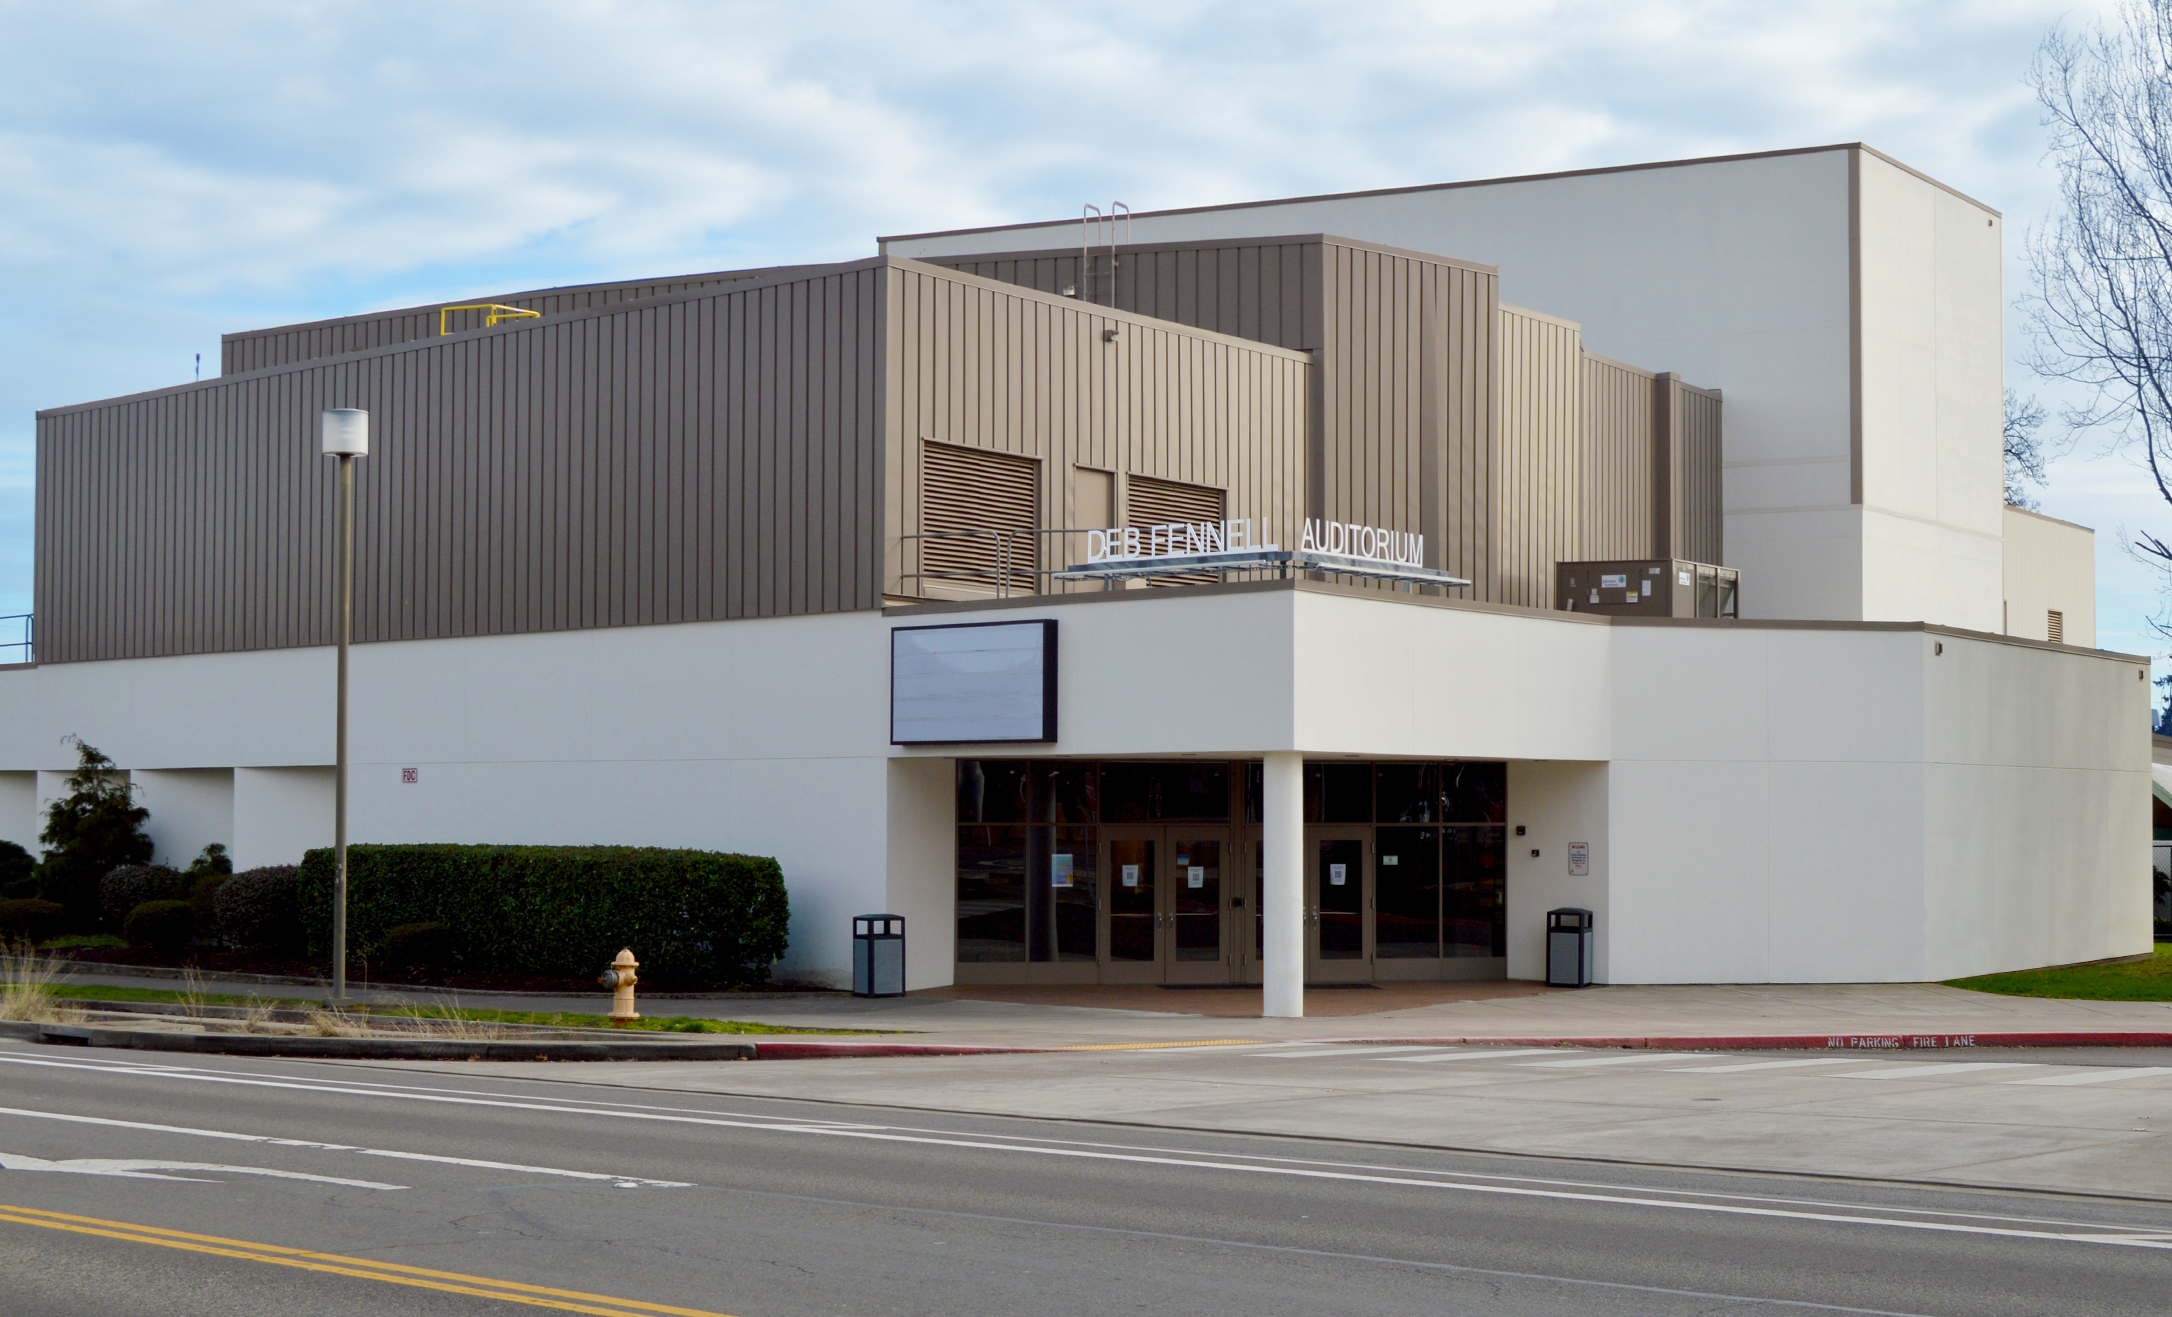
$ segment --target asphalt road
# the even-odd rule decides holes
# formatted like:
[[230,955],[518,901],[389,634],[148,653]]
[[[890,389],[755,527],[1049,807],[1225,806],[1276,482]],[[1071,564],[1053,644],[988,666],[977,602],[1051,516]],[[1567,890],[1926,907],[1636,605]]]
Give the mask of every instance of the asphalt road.
[[207,1059],[172,1064],[0,1042],[0,1308],[13,1317],[41,1314],[395,1314],[505,1312],[800,1314],[1700,1314],[1830,1312],[1984,1315],[2172,1312],[2172,1203],[1733,1174],[1272,1138],[609,1087],[607,1068],[580,1068],[581,1083],[342,1065]]

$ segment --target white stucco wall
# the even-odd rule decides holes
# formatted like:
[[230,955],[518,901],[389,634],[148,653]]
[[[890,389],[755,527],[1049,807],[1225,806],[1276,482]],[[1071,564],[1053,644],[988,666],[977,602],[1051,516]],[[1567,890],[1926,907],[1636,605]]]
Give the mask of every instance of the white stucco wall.
[[156,862],[183,869],[210,844],[216,843],[231,849],[233,838],[234,782],[232,768],[207,769],[135,769],[130,775],[137,792],[137,803],[151,811],[144,829],[156,845]]
[[2003,485],[2002,219],[1934,184],[1866,152],[1860,159],[1860,248],[1862,303],[1862,499],[1864,520],[1863,617],[1923,621],[1993,632],[1999,630],[1999,547]]
[[22,846],[35,856],[41,851],[36,837],[43,827],[38,813],[37,778],[35,772],[0,772],[0,840],[10,841]]
[[[1583,616],[1451,607],[1307,588],[1226,593],[1132,592],[885,617],[877,613],[359,646],[355,654],[354,840],[690,845],[778,856],[793,894],[793,946],[779,976],[840,982],[849,971],[849,917],[889,909],[912,920],[914,987],[951,977],[952,765],[958,754],[1253,758],[1272,750],[1359,757],[1490,758],[1512,762],[1508,904],[1510,972],[1543,973],[1543,910],[1575,904],[1600,912],[1598,972],[1606,982],[1898,981],[2097,958],[2149,946],[2147,668],[2112,656],[1909,627],[1608,624]],[[99,741],[199,837],[218,820],[217,755],[231,756],[231,842],[237,867],[290,862],[331,836],[327,654],[285,652],[0,671],[0,771],[20,775],[49,761],[60,732],[96,719]],[[1060,620],[1062,740],[1053,746],[901,749],[887,745],[888,630],[895,625],[1026,617]],[[1592,874],[1566,874],[1568,842],[1592,844]],[[45,770],[36,790],[59,792],[63,773]]]
[[2096,647],[2095,566],[2094,531],[2008,504],[2003,510],[2003,621],[1998,630],[2004,634],[2039,640],[2048,639],[2048,611],[2057,609],[2062,615],[2063,643],[2088,648]]

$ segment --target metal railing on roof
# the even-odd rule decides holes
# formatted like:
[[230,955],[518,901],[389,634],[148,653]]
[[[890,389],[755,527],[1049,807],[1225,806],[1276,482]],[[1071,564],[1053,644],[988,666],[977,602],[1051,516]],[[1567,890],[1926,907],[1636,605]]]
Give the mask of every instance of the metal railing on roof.
[[[995,564],[990,567],[903,571],[901,581],[951,582],[992,587],[996,598],[1060,593],[1057,584],[1099,581],[1103,590],[1119,590],[1128,579],[1177,578],[1183,583],[1227,582],[1231,580],[1287,578],[1294,571],[1330,579],[1341,577],[1403,585],[1404,589],[1468,587],[1471,582],[1437,569],[1403,567],[1347,556],[1310,551],[1246,550],[1194,556],[1171,555],[1085,563],[1080,553],[1066,566],[1039,566],[1040,553],[1032,554],[1033,567],[1015,546],[1032,536],[1036,549],[1041,536],[1084,536],[1095,532],[1084,528],[996,528],[968,530],[901,534],[900,542],[948,539],[986,539],[995,541]],[[1027,592],[1012,589],[1022,577],[1032,584]]]
[[541,312],[502,304],[465,304],[440,307],[439,336],[445,336],[454,332],[449,326],[449,316],[455,311],[482,311],[487,313],[484,321],[485,327],[494,326],[502,320],[525,318],[540,318]]
[[13,615],[0,615],[0,630],[6,630],[9,623],[19,623],[20,640],[0,640],[0,663],[34,663],[33,632],[34,615],[30,613]]

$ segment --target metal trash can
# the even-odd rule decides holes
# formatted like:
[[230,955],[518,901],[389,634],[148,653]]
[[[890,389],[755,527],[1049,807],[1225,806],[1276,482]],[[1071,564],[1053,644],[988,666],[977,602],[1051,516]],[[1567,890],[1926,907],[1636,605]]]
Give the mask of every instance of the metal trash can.
[[1589,909],[1561,908],[1549,911],[1547,917],[1547,982],[1549,986],[1589,987],[1593,980],[1593,914]]
[[863,997],[884,997],[905,995],[905,919],[901,916],[885,913],[854,916],[853,951],[853,995]]

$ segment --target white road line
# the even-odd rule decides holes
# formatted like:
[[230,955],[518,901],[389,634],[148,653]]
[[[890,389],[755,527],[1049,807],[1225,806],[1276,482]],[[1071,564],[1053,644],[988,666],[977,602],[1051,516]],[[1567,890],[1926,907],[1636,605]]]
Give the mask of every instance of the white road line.
[[1797,1059],[1714,1066],[1671,1068],[1672,1073],[1731,1073],[1840,1064],[1860,1064],[1860,1057]]
[[[688,1183],[446,1156],[323,1143],[270,1136],[86,1116],[65,1113],[0,1107],[0,1116],[10,1116],[278,1146],[462,1166],[470,1168],[548,1175],[612,1183],[628,1187],[693,1187]],[[377,1188],[402,1187],[369,1184]]]
[[204,1183],[219,1183],[198,1177],[155,1174],[160,1171],[194,1171],[276,1178],[375,1190],[401,1190],[408,1186],[264,1168],[174,1160],[92,1158],[49,1160],[24,1155],[0,1152],[0,1170],[90,1175],[105,1177],[157,1179]]
[[2042,1063],[1979,1062],[1975,1063],[1929,1063],[1895,1067],[1887,1069],[1839,1074],[1831,1077],[1884,1080],[1933,1078],[1998,1069],[2026,1068]]
[[[281,1081],[177,1069],[161,1072],[94,1063],[66,1062],[0,1055],[0,1062],[154,1078],[410,1100],[779,1133],[951,1147],[998,1152],[1387,1185],[1399,1187],[1837,1224],[1920,1230],[1933,1232],[2144,1248],[2172,1252],[2172,1234],[2123,1225],[2046,1221],[2053,1229],[2036,1230],[1960,1223],[1956,1212],[1939,1221],[1848,1214],[1849,1205],[1809,1202],[1805,1206],[1838,1209],[1823,1211],[1636,1196],[1625,1190],[1583,1191],[1490,1183],[1411,1178],[1420,1172],[1386,1167],[1392,1173],[1335,1171],[1305,1167],[1208,1160],[1213,1154],[1123,1153],[1092,1147],[1031,1146],[963,1136],[817,1124],[795,1125],[602,1108],[582,1108],[517,1101],[461,1098],[438,1094],[359,1089],[332,1083]],[[266,1140],[306,1147],[339,1147],[288,1140]],[[78,1117],[95,1123],[126,1124]]]
[[1259,1058],[1337,1058],[1354,1056],[1362,1054],[1377,1054],[1393,1052],[1428,1051],[1439,1050],[1430,1045],[1344,1047],[1332,1045],[1314,1045],[1306,1050],[1247,1053],[1243,1055]]
[[2172,1073],[2172,1067],[2125,1067],[2119,1068],[2096,1068],[2082,1073],[2057,1075],[2027,1079],[2002,1081],[2010,1085],[2072,1086],[2118,1081]]
[[1697,1053],[1641,1053],[1637,1054],[1577,1058],[1568,1060],[1516,1063],[1523,1067],[1574,1068],[1643,1063],[1694,1058]]
[[1516,1048],[1448,1052],[1425,1056],[1403,1056],[1390,1059],[1399,1063],[1429,1063],[1484,1059],[1496,1059],[1527,1055],[1558,1053],[1564,1049],[1556,1047]]

